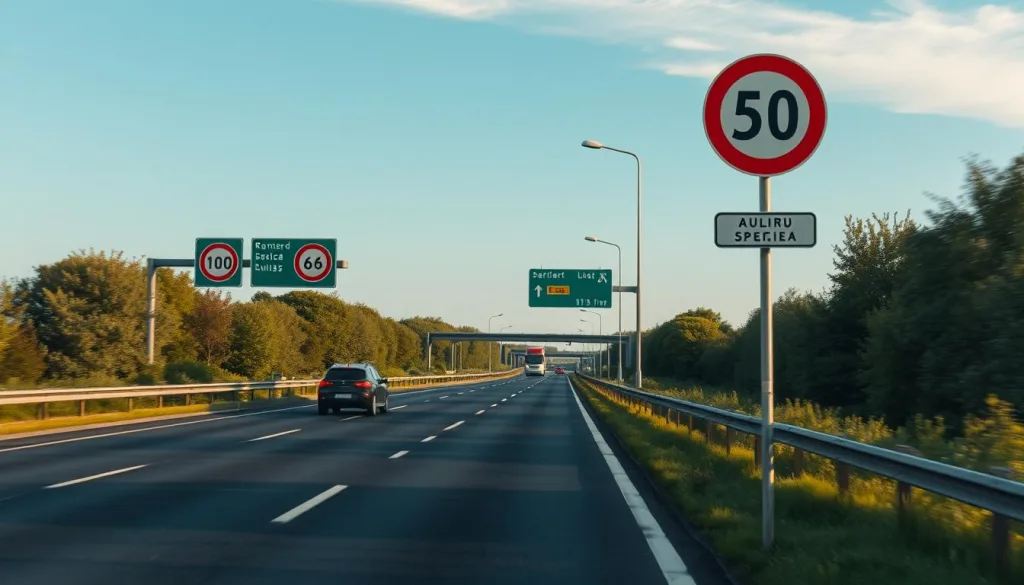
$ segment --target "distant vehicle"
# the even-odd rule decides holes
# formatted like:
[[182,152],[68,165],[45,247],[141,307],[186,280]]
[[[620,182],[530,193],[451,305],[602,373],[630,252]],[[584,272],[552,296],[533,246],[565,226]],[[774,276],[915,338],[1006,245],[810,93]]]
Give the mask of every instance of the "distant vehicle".
[[529,376],[536,375],[544,376],[546,372],[546,365],[545,348],[541,347],[532,347],[526,349],[525,362],[525,375]]
[[557,367],[555,371],[555,374],[560,374],[558,375],[565,374],[565,369],[561,367]]
[[387,413],[389,409],[389,400],[388,379],[381,376],[373,365],[366,363],[359,364],[334,364],[327,371],[319,384],[318,393],[318,415],[327,415],[329,410],[337,414],[344,408],[353,408],[366,409],[369,416],[375,416],[378,412]]

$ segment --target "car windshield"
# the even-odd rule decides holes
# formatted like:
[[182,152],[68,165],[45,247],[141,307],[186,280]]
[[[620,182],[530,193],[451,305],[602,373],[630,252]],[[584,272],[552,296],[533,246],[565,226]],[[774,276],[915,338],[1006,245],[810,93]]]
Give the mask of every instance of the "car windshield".
[[544,363],[545,359],[544,355],[526,355],[525,360],[527,364],[534,365],[540,364]]
[[366,370],[359,368],[331,368],[326,374],[325,379],[331,381],[353,381],[366,379]]

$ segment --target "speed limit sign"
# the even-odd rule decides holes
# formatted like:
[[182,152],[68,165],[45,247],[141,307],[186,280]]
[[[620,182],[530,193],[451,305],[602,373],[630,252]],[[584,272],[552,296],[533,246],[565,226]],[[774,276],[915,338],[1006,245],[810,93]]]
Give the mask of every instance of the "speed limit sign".
[[297,276],[304,281],[311,283],[319,282],[332,273],[334,260],[330,252],[325,246],[315,243],[308,243],[297,250],[294,259],[294,268]]
[[826,101],[821,88],[811,73],[798,63],[786,57],[770,54],[756,54],[739,59],[723,69],[710,85],[705,101],[703,115],[705,132],[712,147],[722,160],[738,171],[762,177],[781,175],[795,169],[812,156],[823,138],[827,121]]
[[243,244],[242,238],[197,238],[196,243],[195,268],[195,286],[200,287],[240,287],[242,283],[241,273],[242,265],[241,252]]

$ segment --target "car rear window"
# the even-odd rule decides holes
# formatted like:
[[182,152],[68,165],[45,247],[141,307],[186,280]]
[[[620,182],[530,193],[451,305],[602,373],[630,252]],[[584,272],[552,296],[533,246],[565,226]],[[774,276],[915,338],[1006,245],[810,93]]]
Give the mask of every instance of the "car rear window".
[[335,381],[347,381],[366,380],[366,370],[359,368],[332,368],[327,371],[325,378],[326,380]]

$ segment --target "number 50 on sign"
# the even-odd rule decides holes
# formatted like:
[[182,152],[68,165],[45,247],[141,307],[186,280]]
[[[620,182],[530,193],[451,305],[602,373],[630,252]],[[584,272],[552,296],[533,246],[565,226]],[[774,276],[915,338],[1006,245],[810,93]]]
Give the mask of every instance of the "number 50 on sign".
[[824,134],[827,120],[826,102],[822,90],[812,75],[798,63],[780,55],[760,54],[742,58],[725,68],[712,83],[705,100],[704,115],[705,132],[714,150],[722,160],[738,171],[763,178],[787,173],[802,165],[816,150]]

